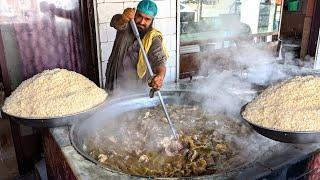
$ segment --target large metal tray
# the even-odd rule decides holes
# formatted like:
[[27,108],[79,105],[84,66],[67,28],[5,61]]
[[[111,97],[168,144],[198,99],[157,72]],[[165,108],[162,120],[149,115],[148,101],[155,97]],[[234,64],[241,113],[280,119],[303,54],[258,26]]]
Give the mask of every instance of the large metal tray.
[[240,113],[241,116],[243,120],[247,122],[255,131],[264,136],[268,138],[272,139],[276,141],[287,143],[305,144],[310,143],[316,143],[320,142],[320,132],[318,131],[301,131],[295,132],[276,130],[278,129],[267,128],[257,125],[249,121],[242,116],[242,112],[244,111],[247,104],[243,106],[242,107]]
[[20,124],[31,127],[40,127],[38,128],[45,127],[50,128],[63,126],[67,126],[72,125],[75,121],[80,120],[86,119],[88,118],[95,113],[95,111],[105,104],[106,100],[102,103],[97,105],[92,108],[85,111],[64,116],[47,117],[41,118],[28,118],[16,116],[9,114],[5,112],[1,109],[1,116],[17,123]]

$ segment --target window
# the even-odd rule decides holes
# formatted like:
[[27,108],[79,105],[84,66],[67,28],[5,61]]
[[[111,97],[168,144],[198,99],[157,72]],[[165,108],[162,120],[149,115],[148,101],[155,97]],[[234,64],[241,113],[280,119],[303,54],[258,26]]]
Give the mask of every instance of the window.
[[276,0],[264,0],[260,1],[256,0],[180,0],[180,24],[181,42],[185,42],[197,40],[202,40],[226,37],[230,37],[245,36],[253,34],[273,32],[278,31],[281,5]]
[[[242,41],[246,41],[250,43],[278,39],[270,36],[276,37],[279,31],[279,26],[281,10],[281,0],[180,0],[180,71],[179,78],[191,77],[197,75],[206,75],[206,69],[210,68],[210,64],[215,63],[214,67],[221,67],[221,70],[228,64],[219,60],[226,57],[220,57],[219,53],[230,48],[240,46]],[[205,64],[205,69],[202,65]]]

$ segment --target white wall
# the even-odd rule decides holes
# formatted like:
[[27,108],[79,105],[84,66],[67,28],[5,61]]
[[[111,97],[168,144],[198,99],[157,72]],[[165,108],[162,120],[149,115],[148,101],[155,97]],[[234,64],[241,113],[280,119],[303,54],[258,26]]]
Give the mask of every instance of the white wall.
[[[104,84],[105,82],[105,73],[108,59],[111,53],[113,44],[115,38],[116,32],[114,28],[110,27],[110,21],[113,15],[118,13],[122,13],[125,8],[130,7],[136,7],[139,1],[131,0],[97,0],[97,24],[99,29],[100,47],[101,75]],[[167,71],[165,81],[167,82],[174,81],[176,77],[176,68],[177,64],[176,55],[177,50],[176,35],[177,37],[176,31],[177,27],[176,22],[176,1],[172,0],[155,0],[158,7],[158,13],[154,22],[154,27],[161,31],[163,34],[165,43],[170,54],[170,57],[167,62]]]
[[259,11],[260,1],[256,0],[245,0],[241,1],[241,17],[240,21],[244,23],[249,25],[253,34],[256,34],[258,29]]

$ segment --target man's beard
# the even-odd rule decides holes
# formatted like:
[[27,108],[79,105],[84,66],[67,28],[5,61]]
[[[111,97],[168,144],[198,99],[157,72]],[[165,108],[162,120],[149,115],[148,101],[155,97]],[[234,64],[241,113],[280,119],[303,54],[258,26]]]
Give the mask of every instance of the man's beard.
[[153,22],[149,25],[150,26],[146,28],[142,27],[144,28],[138,26],[137,24],[137,26],[139,33],[139,34],[141,38],[142,39],[146,33],[150,31],[152,28],[152,26]]

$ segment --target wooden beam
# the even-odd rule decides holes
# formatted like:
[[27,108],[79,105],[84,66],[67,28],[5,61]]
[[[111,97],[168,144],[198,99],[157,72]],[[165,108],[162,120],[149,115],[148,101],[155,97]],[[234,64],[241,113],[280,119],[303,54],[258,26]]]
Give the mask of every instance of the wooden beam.
[[315,0],[313,7],[312,21],[311,23],[310,34],[308,44],[308,48],[307,53],[311,55],[311,56],[315,56],[317,45],[318,36],[319,32],[320,24],[320,2],[319,0]]
[[307,1],[306,14],[304,20],[303,30],[301,42],[300,58],[302,59],[307,55],[308,51],[309,41],[312,29],[312,25],[313,13],[315,4],[315,0],[309,0]]
[[76,178],[67,161],[62,153],[61,149],[47,128],[41,130],[42,137],[43,141],[43,146],[45,157],[46,166],[48,179],[51,180],[76,180]]

